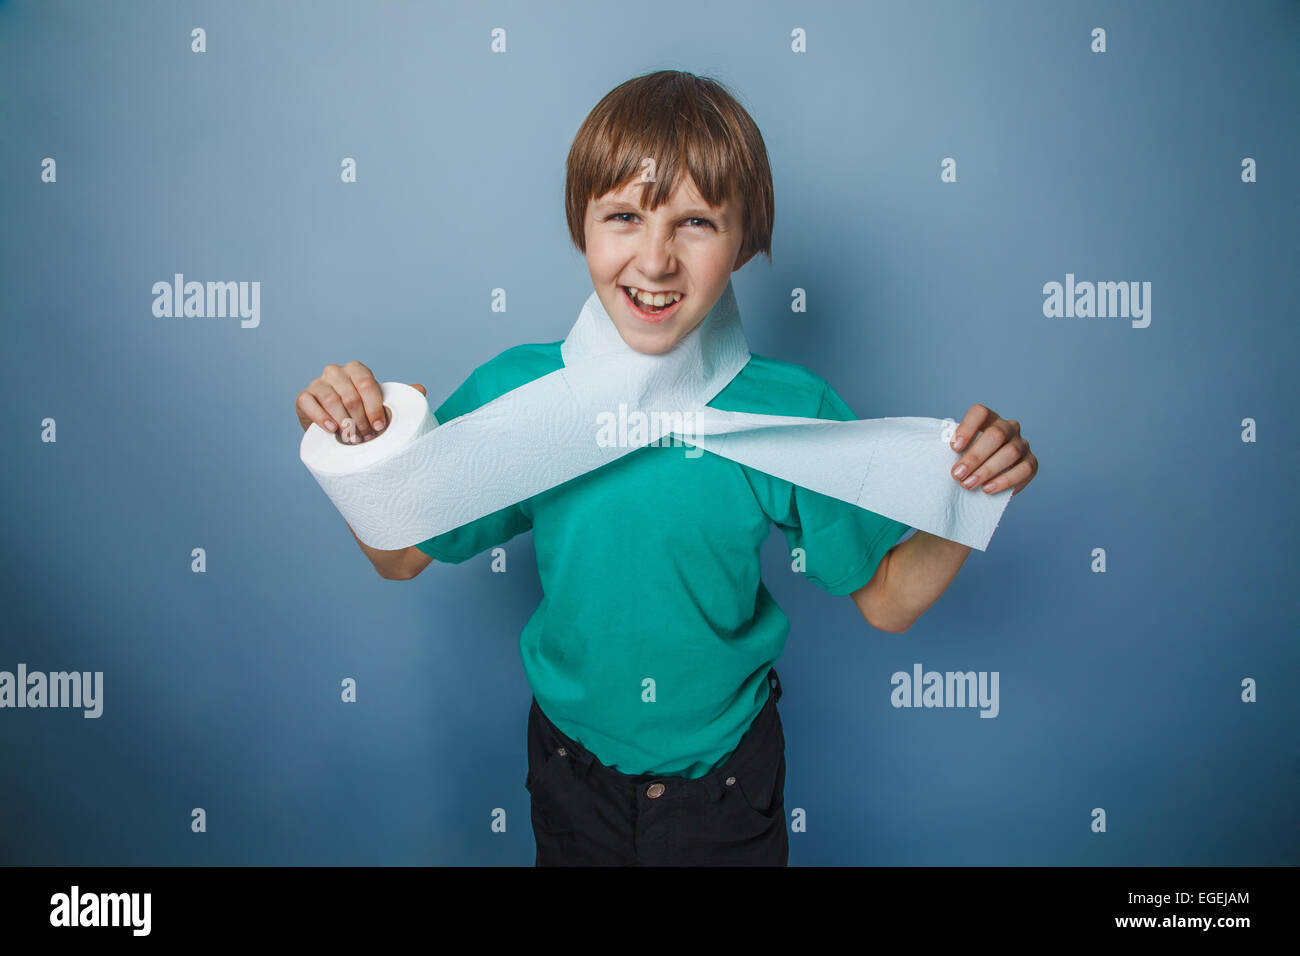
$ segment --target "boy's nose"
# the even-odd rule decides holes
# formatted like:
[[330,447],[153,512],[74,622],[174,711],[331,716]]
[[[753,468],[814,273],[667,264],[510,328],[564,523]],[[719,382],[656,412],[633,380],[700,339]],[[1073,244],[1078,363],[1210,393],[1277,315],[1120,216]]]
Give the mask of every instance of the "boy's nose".
[[641,272],[648,279],[655,279],[659,276],[672,272],[675,268],[675,258],[671,242],[665,239],[650,239],[645,242],[639,251],[637,262]]

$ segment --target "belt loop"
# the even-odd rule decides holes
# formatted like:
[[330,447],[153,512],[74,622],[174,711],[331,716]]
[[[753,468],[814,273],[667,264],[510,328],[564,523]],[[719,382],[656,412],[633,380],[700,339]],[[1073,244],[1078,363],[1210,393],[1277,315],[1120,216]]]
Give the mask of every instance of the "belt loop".
[[779,677],[774,667],[769,670],[768,678],[772,696],[775,701],[779,702],[782,695],[782,691]]
[[715,802],[719,800],[723,792],[724,788],[719,777],[719,771],[716,770],[700,779],[700,783],[711,801]]

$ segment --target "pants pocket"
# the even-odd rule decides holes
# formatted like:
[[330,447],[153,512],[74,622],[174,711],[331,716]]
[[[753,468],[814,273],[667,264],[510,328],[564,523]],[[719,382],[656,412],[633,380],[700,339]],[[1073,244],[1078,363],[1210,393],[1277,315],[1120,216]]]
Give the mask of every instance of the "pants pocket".
[[571,754],[562,746],[548,746],[530,759],[530,768],[524,785],[530,792],[534,829],[553,834],[570,834],[578,831],[580,816],[584,807],[585,787],[577,776],[580,766]]
[[784,738],[778,725],[774,729],[773,737],[764,748],[766,759],[753,760],[745,767],[734,771],[735,783],[727,789],[736,791],[733,796],[739,797],[747,810],[761,820],[770,821],[776,818],[784,819],[784,787],[786,768],[784,749]]
[[785,767],[784,738],[777,720],[760,728],[761,738],[751,742],[740,759],[729,761],[718,770],[722,793],[718,799],[701,798],[679,830],[681,847],[697,847],[700,859],[734,859],[739,863],[755,857],[775,858],[783,852],[786,830],[784,798]]

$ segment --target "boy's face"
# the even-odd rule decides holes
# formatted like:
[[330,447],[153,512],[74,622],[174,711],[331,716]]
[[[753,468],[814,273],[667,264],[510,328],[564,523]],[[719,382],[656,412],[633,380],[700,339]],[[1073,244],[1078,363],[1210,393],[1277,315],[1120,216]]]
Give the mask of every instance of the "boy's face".
[[[641,353],[664,354],[700,324],[726,288],[731,273],[745,264],[737,259],[743,239],[743,209],[734,195],[721,207],[709,206],[699,194],[691,177],[687,174],[670,200],[653,213],[638,206],[643,185],[635,181],[588,202],[585,227],[586,259],[596,293],[626,344]],[[674,296],[666,296],[662,309],[632,301],[629,289],[652,293],[678,293],[681,299],[673,303]]]

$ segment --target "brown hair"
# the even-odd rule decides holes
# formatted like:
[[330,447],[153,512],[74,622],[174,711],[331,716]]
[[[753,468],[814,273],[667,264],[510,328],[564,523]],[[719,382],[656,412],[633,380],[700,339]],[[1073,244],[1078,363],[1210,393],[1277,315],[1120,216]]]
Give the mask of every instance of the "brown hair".
[[669,200],[686,170],[707,203],[720,206],[732,195],[738,195],[745,213],[739,262],[761,251],[769,258],[774,216],[774,190],[764,142],[756,124],[730,91],[718,81],[681,71],[665,70],[634,77],[608,92],[587,116],[574,138],[567,160],[565,206],[570,235],[577,248],[585,254],[585,218],[589,202],[641,175],[645,157],[654,158],[654,181],[646,183],[641,196],[642,207],[653,210]]

